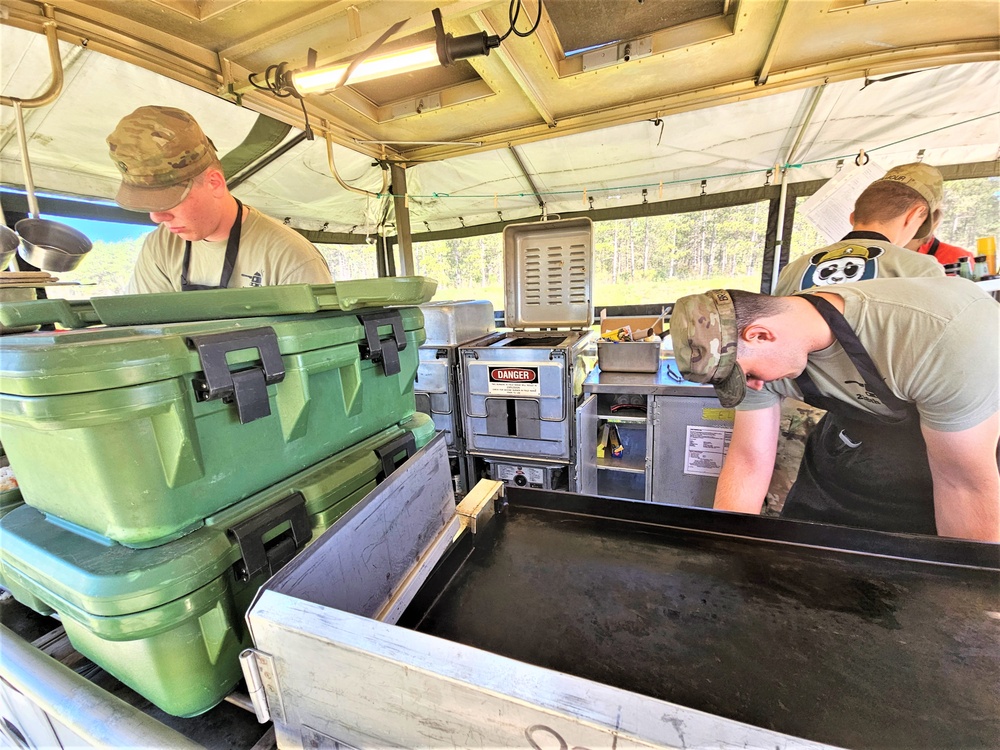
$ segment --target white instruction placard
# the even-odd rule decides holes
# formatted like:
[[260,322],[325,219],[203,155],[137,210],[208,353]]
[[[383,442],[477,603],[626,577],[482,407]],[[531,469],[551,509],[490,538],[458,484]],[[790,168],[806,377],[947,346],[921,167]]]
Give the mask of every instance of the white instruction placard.
[[851,163],[847,164],[815,193],[804,201],[797,210],[811,222],[831,243],[840,241],[852,228],[850,218],[857,198],[866,187],[886,173],[885,169],[871,161],[859,167]]
[[687,425],[684,466],[684,474],[707,476],[719,476],[725,456],[728,451],[732,434],[732,428],[702,426],[698,425]]

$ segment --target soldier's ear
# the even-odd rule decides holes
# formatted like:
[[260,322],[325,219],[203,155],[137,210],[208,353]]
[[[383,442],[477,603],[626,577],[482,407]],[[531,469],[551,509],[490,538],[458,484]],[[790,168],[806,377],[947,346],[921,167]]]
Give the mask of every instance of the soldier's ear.
[[824,250],[813,255],[810,260],[811,265],[817,266],[819,263],[826,253]]
[[884,249],[877,246],[870,246],[866,248],[868,252],[868,259],[873,259],[883,254],[884,253]]
[[213,166],[208,168],[204,174],[205,183],[215,191],[226,188],[226,180],[224,174],[221,169]]
[[768,326],[761,323],[752,323],[744,328],[739,334],[739,338],[744,342],[748,344],[763,344],[775,341],[775,332]]

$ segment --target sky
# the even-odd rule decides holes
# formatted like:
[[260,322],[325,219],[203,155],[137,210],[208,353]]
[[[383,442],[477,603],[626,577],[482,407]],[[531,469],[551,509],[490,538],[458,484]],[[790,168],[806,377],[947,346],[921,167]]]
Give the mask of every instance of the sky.
[[102,241],[111,243],[140,237],[151,231],[154,227],[147,225],[128,224],[122,223],[63,217],[47,217],[65,224],[84,233],[93,242]]
[[[43,212],[41,218],[53,220],[67,225],[82,232],[93,242],[102,241],[111,243],[141,237],[156,228],[150,224],[137,224],[76,218],[67,217]],[[18,195],[24,195],[24,191],[5,188],[2,192]],[[98,204],[113,205],[105,201],[89,200],[82,200],[81,202]],[[61,197],[42,192],[36,192],[37,197]]]

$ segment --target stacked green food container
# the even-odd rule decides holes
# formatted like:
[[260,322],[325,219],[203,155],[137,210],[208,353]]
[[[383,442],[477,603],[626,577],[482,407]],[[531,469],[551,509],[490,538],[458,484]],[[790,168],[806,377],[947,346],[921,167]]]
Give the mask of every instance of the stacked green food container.
[[[74,647],[168,713],[186,717],[208,710],[232,690],[240,675],[237,654],[249,642],[241,619],[259,584],[374,487],[377,480],[433,436],[433,422],[415,411],[413,381],[424,333],[419,304],[431,297],[435,283],[419,278],[340,283],[323,287],[277,287],[96,299],[91,306],[72,305],[72,316],[58,322],[81,329],[5,336],[0,349],[0,438],[15,471],[24,503],[0,518],[0,577],[18,600],[42,613],[58,612]],[[52,318],[53,305],[40,312],[22,303],[1,313],[0,319]],[[85,328],[97,319],[114,325]]]

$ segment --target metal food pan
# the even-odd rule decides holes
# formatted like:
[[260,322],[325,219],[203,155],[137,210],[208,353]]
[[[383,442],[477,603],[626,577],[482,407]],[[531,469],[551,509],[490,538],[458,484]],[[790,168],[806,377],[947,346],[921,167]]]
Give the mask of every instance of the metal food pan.
[[504,229],[505,309],[505,326],[512,328],[586,328],[593,323],[592,277],[593,273],[593,223],[588,217],[507,225]]
[[456,346],[486,336],[495,330],[493,305],[487,300],[463,300],[461,301],[438,301],[430,302],[420,305],[424,316],[426,339],[425,346]]
[[661,342],[615,342],[599,341],[597,345],[598,359],[598,364],[602,372],[628,372],[651,373],[657,372],[659,367]]

